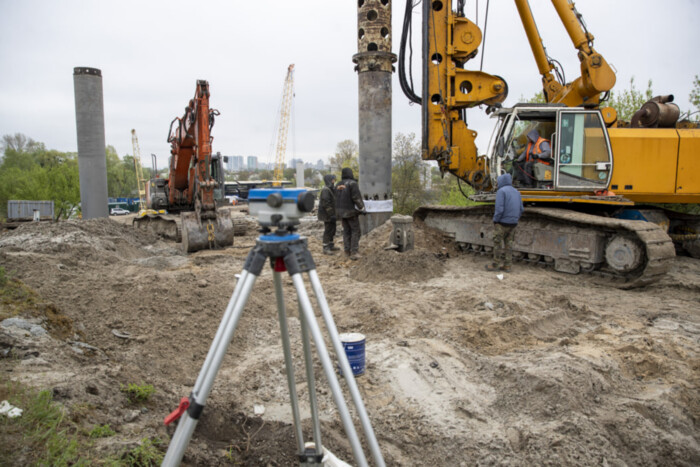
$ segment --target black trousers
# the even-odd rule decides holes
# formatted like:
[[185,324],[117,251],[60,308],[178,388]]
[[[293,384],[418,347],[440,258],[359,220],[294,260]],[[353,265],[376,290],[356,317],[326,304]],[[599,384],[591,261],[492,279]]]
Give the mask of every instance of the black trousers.
[[342,219],[344,252],[355,253],[359,251],[359,241],[361,234],[360,225],[358,216],[351,217]]
[[518,181],[520,186],[525,187],[535,187],[535,180],[533,174],[533,161],[524,162],[526,161],[517,162],[519,161],[514,161],[513,166],[513,174],[514,178]]
[[329,221],[324,221],[323,246],[334,243],[334,236],[336,235],[337,225],[336,221],[331,222]]

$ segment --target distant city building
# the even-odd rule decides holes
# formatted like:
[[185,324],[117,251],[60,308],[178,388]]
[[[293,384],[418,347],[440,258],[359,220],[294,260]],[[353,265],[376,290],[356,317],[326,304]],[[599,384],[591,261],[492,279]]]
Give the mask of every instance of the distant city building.
[[236,156],[231,156],[230,159],[232,167],[231,171],[235,172],[239,172],[245,169],[245,161],[244,156],[240,155],[234,155]]
[[311,169],[320,171],[328,169],[328,164],[321,159],[316,162],[307,162],[300,158],[292,158],[289,162],[285,164],[286,169],[296,169],[297,163],[302,162],[305,169]]
[[258,160],[257,156],[248,155],[247,160],[247,170],[252,171],[257,170],[258,168]]
[[286,164],[286,168],[289,168],[296,169],[297,163],[298,162],[302,162],[303,164],[303,159],[293,158]]

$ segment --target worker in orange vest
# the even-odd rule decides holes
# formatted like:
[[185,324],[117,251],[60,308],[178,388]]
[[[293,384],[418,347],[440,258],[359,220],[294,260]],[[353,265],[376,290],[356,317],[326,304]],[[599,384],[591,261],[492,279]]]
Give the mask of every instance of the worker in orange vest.
[[526,148],[520,155],[513,165],[515,178],[521,187],[536,187],[536,182],[534,175],[534,164],[539,162],[549,166],[553,162],[550,141],[544,138],[540,137],[537,130],[533,129],[527,134],[528,144]]

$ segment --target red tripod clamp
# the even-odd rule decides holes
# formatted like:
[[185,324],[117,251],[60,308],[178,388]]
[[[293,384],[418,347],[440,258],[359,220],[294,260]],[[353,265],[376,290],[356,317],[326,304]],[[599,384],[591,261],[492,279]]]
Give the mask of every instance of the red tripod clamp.
[[166,426],[173,422],[179,419],[182,415],[190,406],[190,401],[188,397],[183,397],[180,402],[178,408],[176,409],[165,418],[164,423]]

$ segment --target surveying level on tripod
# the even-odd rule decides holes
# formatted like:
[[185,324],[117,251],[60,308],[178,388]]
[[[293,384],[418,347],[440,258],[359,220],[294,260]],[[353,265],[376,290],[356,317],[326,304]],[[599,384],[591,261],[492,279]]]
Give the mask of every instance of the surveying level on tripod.
[[[266,265],[271,266],[291,407],[291,413],[297,445],[297,455],[300,467],[315,467],[342,465],[322,444],[320,418],[316,395],[316,387],[311,342],[315,344],[316,350],[357,466],[368,467],[367,459],[328,350],[302,275],[307,274],[339,366],[345,381],[374,463],[378,467],[384,467],[385,463],[343,345],[320,282],[313,259],[307,245],[307,239],[293,232],[302,217],[313,209],[315,200],[312,193],[304,189],[274,189],[252,189],[249,195],[250,213],[258,218],[262,233],[247,258],[221,322],[190,396],[181,398],[179,407],[164,419],[165,425],[179,421],[162,464],[166,467],[175,467],[181,462],[206,403],[223,360],[254,285]],[[293,361],[285,301],[282,286],[282,272],[290,275],[297,297],[304,363],[311,421],[312,441],[307,442],[304,433]],[[278,229],[271,233],[273,227]]]
[[275,226],[279,229],[292,231],[300,222],[300,218],[313,210],[315,201],[314,194],[304,189],[293,189],[274,188],[270,189],[256,189],[250,190],[248,199],[250,214],[258,218],[259,223],[266,231]]

